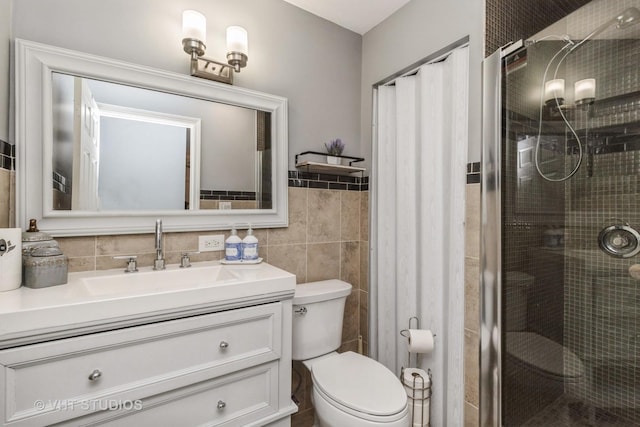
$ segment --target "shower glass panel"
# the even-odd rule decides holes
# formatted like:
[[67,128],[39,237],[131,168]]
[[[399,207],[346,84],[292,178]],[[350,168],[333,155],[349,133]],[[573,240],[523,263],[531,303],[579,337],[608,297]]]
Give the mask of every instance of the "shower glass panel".
[[504,58],[502,83],[503,129],[501,170],[502,230],[501,418],[504,426],[640,426],[640,247],[640,167],[640,24],[640,1],[599,1],[593,1],[566,18],[567,34],[581,34],[578,40],[547,37],[531,43]]

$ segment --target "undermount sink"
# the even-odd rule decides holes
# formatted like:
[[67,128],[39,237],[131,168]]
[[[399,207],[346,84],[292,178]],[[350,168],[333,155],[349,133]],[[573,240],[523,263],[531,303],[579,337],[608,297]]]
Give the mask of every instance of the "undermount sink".
[[121,272],[110,275],[82,278],[81,282],[85,290],[92,295],[115,295],[123,293],[160,292],[175,290],[177,286],[182,289],[197,287],[221,285],[238,281],[238,276],[223,265],[208,265],[206,266],[194,266],[187,268],[180,268],[176,266],[169,266],[164,270],[155,271],[149,270],[132,273]]

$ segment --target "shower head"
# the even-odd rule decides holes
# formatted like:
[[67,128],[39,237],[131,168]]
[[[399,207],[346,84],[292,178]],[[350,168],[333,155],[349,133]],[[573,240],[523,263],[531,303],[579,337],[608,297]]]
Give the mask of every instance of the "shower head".
[[616,15],[617,29],[623,29],[628,27],[639,22],[640,22],[640,10],[634,7],[629,7],[631,8],[626,9],[617,16]]
[[640,10],[635,7],[629,7],[601,25],[579,42],[571,46],[569,51],[571,52],[575,50],[584,43],[602,32],[611,26],[615,24],[618,29],[622,29],[627,28],[639,22],[640,22]]

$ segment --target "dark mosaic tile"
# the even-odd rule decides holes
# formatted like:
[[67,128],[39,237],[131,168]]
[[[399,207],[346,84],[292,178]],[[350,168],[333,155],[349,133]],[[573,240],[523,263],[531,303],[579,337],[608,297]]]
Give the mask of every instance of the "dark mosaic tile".
[[347,190],[348,188],[347,184],[341,183],[329,183],[329,189],[340,190]]
[[480,183],[480,175],[479,173],[477,174],[468,174],[467,177],[467,184],[475,184]]
[[309,188],[324,189],[328,189],[329,182],[313,181],[308,181],[308,186]]
[[288,185],[289,187],[306,188],[308,187],[308,182],[307,180],[297,179],[289,179],[289,183]]

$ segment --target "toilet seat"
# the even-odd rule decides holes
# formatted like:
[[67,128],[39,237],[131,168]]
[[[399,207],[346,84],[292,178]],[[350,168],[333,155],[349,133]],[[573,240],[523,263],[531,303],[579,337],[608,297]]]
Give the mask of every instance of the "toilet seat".
[[532,332],[506,332],[506,352],[515,362],[539,373],[540,374],[558,381],[575,381],[580,379],[584,372],[584,366],[581,360],[572,351],[558,343],[536,333]]
[[313,364],[312,373],[314,387],[319,395],[339,409],[356,417],[371,421],[384,422],[394,421],[406,416],[407,404],[407,398],[406,393],[399,380],[393,373],[377,361],[353,352],[347,352],[320,360]]

